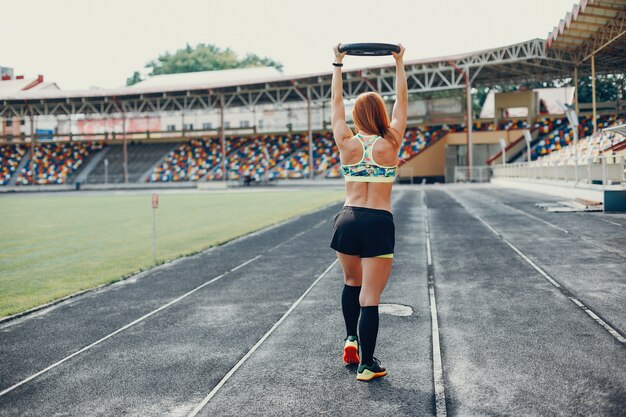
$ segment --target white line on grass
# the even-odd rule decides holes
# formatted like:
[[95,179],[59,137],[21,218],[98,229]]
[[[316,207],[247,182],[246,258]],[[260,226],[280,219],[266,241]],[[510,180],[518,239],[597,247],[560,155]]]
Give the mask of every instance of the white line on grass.
[[189,417],[193,417],[196,416],[226,382],[243,364],[273,332],[299,304],[312,289],[337,263],[339,259],[336,259],[329,265],[307,289],[291,306],[283,315],[264,335],[237,363],[220,381],[189,415]]
[[243,267],[260,258],[263,255],[257,255],[257,256],[248,260],[228,271],[217,276],[182,295],[175,299],[152,311],[131,322],[109,334],[88,345],[58,361],[38,372],[0,392],[0,397],[12,391],[22,385],[62,364],[72,358],[86,351],[119,333],[133,326],[178,302],[206,286]]
[[566,288],[560,284],[519,249],[499,233],[477,214],[472,211],[464,204],[451,194],[449,192],[445,191],[448,195],[458,203],[471,215],[480,221],[500,238],[525,261],[545,278],[549,282],[571,301],[588,315],[608,332],[612,336],[617,340],[624,345],[626,345],[626,337],[610,325],[600,317],[592,310],[579,300]]
[[[425,199],[423,197],[426,247],[428,267],[427,269],[428,277],[428,286],[430,302],[431,323],[432,335],[433,363],[433,379],[435,395],[436,417],[446,417],[447,415],[445,389],[442,362],[436,302],[434,283],[434,274],[430,238],[430,232],[428,210]],[[423,196],[426,194],[422,189]]]

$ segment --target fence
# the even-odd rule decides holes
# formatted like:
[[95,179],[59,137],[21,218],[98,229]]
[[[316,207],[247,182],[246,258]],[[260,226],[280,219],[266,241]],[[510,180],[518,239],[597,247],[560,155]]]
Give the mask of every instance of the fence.
[[489,166],[474,166],[470,168],[466,166],[455,166],[454,173],[454,182],[489,182],[492,175],[492,168]]
[[605,156],[587,160],[577,166],[571,163],[567,163],[551,161],[536,161],[528,163],[516,163],[501,165],[496,165],[492,168],[494,177],[521,178],[575,182],[577,183],[581,182],[589,184],[613,185],[618,184],[626,185],[626,164],[624,156],[613,155],[611,156]]

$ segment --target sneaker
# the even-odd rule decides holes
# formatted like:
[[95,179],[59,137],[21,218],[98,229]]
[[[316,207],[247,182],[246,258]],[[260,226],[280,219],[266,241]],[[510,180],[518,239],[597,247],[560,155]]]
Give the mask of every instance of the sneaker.
[[353,365],[359,364],[360,361],[358,351],[359,353],[359,349],[358,340],[357,336],[348,336],[345,340],[344,348],[343,353],[343,360],[345,365],[351,364],[355,364]]
[[362,364],[358,367],[356,379],[362,381],[368,381],[375,378],[380,377],[387,375],[386,369],[380,366],[380,362],[377,358],[373,358],[373,361],[371,365]]

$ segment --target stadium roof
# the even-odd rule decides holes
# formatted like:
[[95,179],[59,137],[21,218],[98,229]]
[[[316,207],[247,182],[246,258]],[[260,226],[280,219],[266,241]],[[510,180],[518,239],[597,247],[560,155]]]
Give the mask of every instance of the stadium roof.
[[546,49],[551,50],[558,50],[571,55],[571,60],[580,65],[595,55],[596,69],[601,70],[606,67],[621,66],[622,71],[626,71],[626,0],[582,0],[579,4],[575,4],[572,10],[558,24],[549,35],[546,41]]
[[277,69],[273,67],[254,67],[250,68],[231,69],[214,71],[205,71],[186,73],[159,75],[153,76],[130,87],[132,89],[190,86],[204,86],[219,83],[240,83],[252,80],[266,79],[283,74]]
[[[512,45],[442,57],[405,61],[409,93],[415,93],[464,88],[464,77],[456,69],[461,69],[469,74],[472,86],[488,86],[529,81],[544,81],[572,77],[574,68],[578,68],[578,76],[590,75],[592,69],[585,62],[589,53],[596,53],[596,73],[623,73],[625,67],[623,58],[626,54],[624,34],[626,0],[587,0],[576,6],[550,35],[548,40],[536,39]],[[269,104],[280,105],[286,102],[330,100],[331,72],[294,75],[279,74],[275,69],[264,69],[257,73],[244,71],[238,79],[200,73],[162,76],[131,87],[74,91],[47,90],[0,93],[0,117],[38,115],[100,114],[203,110]],[[344,71],[344,98],[351,99],[366,91],[377,91],[386,97],[395,94],[395,67],[391,64],[384,66],[371,66]]]
[[32,79],[18,78],[7,80],[0,80],[0,95],[7,95],[23,91],[34,91],[46,89],[51,89],[58,90],[58,86],[54,83],[48,82],[44,82],[42,76]]

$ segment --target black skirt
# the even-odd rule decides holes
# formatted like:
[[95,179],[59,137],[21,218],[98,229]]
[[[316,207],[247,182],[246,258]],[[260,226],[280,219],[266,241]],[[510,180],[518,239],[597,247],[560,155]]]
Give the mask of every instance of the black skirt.
[[393,254],[395,242],[395,227],[392,213],[384,210],[350,206],[344,206],[340,212],[335,216],[333,227],[333,234],[330,247],[338,252],[364,258]]

